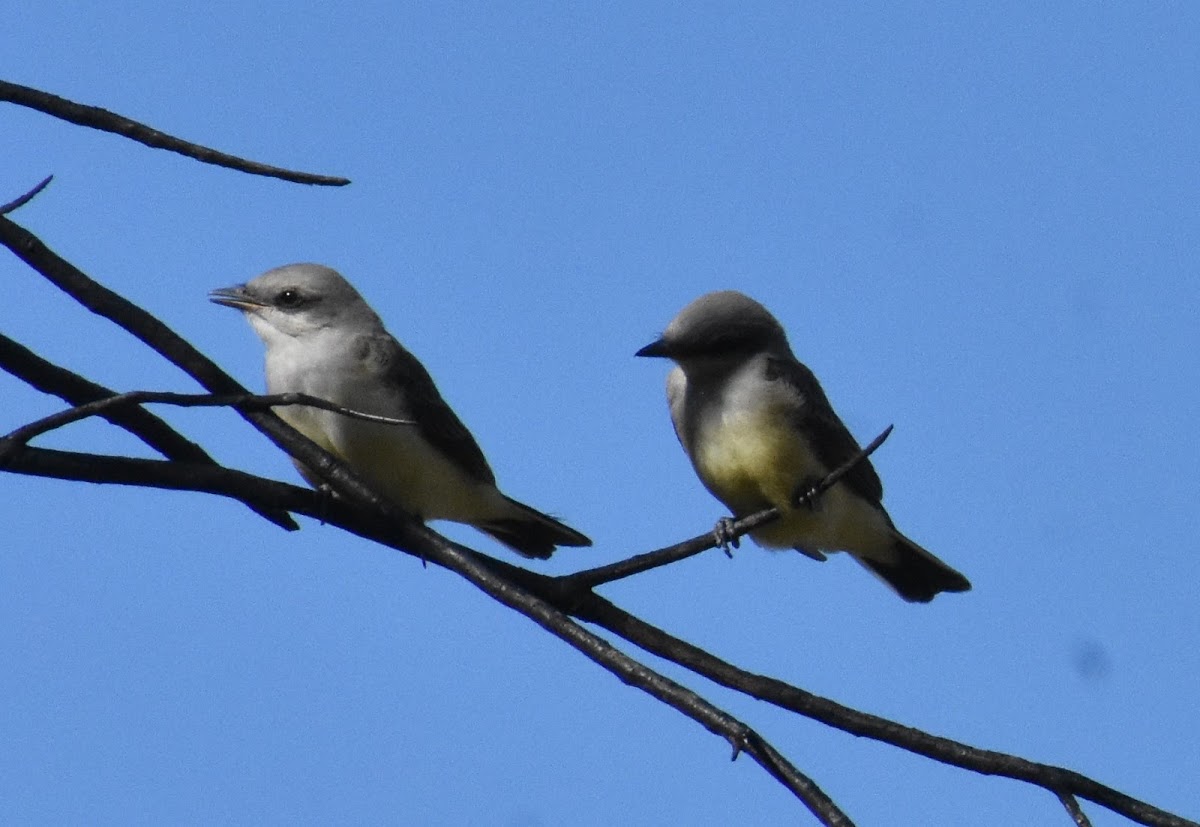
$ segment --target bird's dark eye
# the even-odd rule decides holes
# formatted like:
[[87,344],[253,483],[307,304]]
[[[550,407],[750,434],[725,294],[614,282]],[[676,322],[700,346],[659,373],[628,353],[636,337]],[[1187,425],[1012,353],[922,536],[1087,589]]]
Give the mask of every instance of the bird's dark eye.
[[299,306],[306,301],[298,289],[288,288],[279,292],[275,298],[275,304],[280,307],[285,308],[294,308]]

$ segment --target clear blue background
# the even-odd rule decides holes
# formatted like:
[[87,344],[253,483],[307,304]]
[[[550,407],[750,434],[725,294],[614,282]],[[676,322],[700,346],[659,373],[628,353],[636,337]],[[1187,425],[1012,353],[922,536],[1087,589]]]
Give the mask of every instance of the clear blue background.
[[[666,365],[632,358],[686,302],[708,289],[739,288],[768,304],[861,441],[896,423],[876,461],[896,523],[973,579],[975,591],[908,606],[844,557],[825,564],[745,546],[731,562],[717,552],[602,590],[626,608],[740,665],[935,733],[1075,769],[1170,810],[1200,818],[1200,520],[1197,516],[1200,209],[1200,9],[1190,4],[884,4],[857,13],[791,4],[208,4],[10,3],[0,35],[0,76],[131,116],[188,139],[266,162],[353,178],[348,189],[309,188],[217,169],[13,106],[0,107],[0,202],[54,172],[54,185],[13,217],[91,275],[149,308],[253,388],[262,388],[260,344],[237,314],[207,303],[205,293],[290,261],[324,261],[347,274],[424,363],[484,448],[506,491],[590,533],[596,548],[564,551],[539,571],[569,572],[700,533],[724,512],[696,481],[671,432],[662,392]],[[783,824],[809,819],[799,803],[748,759],[730,763],[727,744],[613,677],[452,575],[311,522],[288,535],[228,500],[0,475],[0,822],[17,823]],[[766,735],[863,825],[1070,823],[1051,794],[1011,781],[981,777],[820,726],[665,668]],[[184,376],[70,302],[5,251],[0,258],[0,329],[45,355],[115,388],[196,390]],[[164,411],[225,463],[298,482],[287,459],[229,411]],[[146,455],[132,438],[90,422],[38,444]],[[62,407],[1,375],[4,429]],[[472,529],[442,525],[450,535],[514,560]],[[1128,823],[1085,804],[1096,826]]]

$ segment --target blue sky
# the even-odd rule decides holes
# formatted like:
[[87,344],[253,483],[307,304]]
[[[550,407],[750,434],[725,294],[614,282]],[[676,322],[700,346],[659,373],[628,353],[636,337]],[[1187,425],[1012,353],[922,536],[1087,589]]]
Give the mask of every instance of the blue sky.
[[[6,9],[0,76],[140,119],[165,131],[260,161],[353,178],[344,190],[310,188],[228,172],[5,105],[0,146],[1,202],[54,172],[54,185],[13,217],[86,272],[154,312],[253,388],[262,388],[260,344],[237,314],[207,303],[205,293],[290,261],[323,261],[347,275],[427,368],[482,445],[505,491],[591,534],[595,548],[563,551],[537,570],[564,573],[697,534],[724,513],[694,477],[671,432],[663,394],[664,365],[632,358],[688,300],[711,289],[738,288],[768,305],[860,441],[897,426],[875,459],[896,524],[971,578],[975,591],[908,606],[843,557],[824,564],[744,546],[732,562],[716,552],[602,590],[620,605],[736,664],[940,735],[1073,768],[1179,814],[1200,818],[1200,674],[1198,380],[1200,11],[1189,6],[884,4],[854,12],[788,4],[359,4],[352,8],[218,2],[197,8],[44,2]],[[726,743],[603,671],[452,575],[310,522],[288,535],[233,503],[198,496],[0,476],[5,523],[0,579],[0,818],[8,823],[770,824],[804,822],[800,804],[748,759],[730,763]],[[653,662],[763,733],[862,824],[1069,824],[1053,795],[1014,782],[974,776],[774,710]],[[67,300],[5,252],[0,330],[93,379],[121,389],[196,390],[185,377]],[[230,412],[164,411],[223,462],[295,482],[289,461]],[[84,423],[39,444],[145,455],[138,443],[101,423]],[[61,406],[1,375],[5,430]],[[469,529],[441,524],[449,535],[513,561],[508,552]],[[1128,822],[1085,804],[1097,827]]]

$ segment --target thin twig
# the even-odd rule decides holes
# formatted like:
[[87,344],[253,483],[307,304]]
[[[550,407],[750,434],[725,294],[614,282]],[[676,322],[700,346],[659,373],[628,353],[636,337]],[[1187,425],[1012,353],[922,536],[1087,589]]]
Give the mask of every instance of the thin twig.
[[331,186],[344,186],[351,182],[345,178],[321,175],[290,170],[245,159],[180,139],[128,118],[98,107],[82,104],[32,88],[0,80],[0,99],[31,108],[75,124],[120,135],[153,148],[164,149],[207,163],[247,173],[280,179],[296,183]]
[[1077,827],[1092,827],[1091,822],[1081,808],[1077,800],[1072,794],[1060,791],[1056,791],[1057,796],[1070,815]]
[[834,485],[860,462],[864,460],[876,451],[886,440],[894,429],[894,425],[889,424],[881,433],[855,455],[832,472],[815,488],[797,498],[794,508],[811,504],[815,498]]
[[357,419],[381,424],[411,426],[417,424],[412,420],[400,419],[361,412],[303,393],[291,393],[268,395],[242,394],[186,394],[171,392],[131,391],[117,394],[56,413],[20,427],[6,435],[11,444],[25,444],[37,436],[92,416],[101,415],[115,408],[135,406],[150,403],[169,404],[181,407],[230,407],[249,411],[268,410],[274,407],[297,405],[319,408]]
[[0,206],[0,215],[5,215],[14,211],[27,203],[44,189],[53,180],[53,175],[49,175],[36,185],[29,191],[4,205]]
[[[586,591],[600,585],[628,577],[682,560],[721,545],[723,539],[739,538],[759,527],[779,517],[779,510],[773,507],[735,520],[727,537],[719,538],[711,531],[670,546],[637,555],[615,563],[559,577],[564,590]],[[880,435],[846,462],[830,473],[815,487],[798,498],[797,508],[809,504],[828,490],[856,465],[868,457],[884,443],[894,428],[890,424]]]

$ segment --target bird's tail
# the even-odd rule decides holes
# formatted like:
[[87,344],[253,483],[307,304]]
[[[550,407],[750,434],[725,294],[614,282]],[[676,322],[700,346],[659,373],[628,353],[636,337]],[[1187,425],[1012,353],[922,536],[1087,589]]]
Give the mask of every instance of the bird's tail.
[[475,524],[476,528],[492,536],[525,557],[543,559],[549,558],[558,546],[580,547],[591,546],[592,542],[588,537],[545,514],[505,496],[506,503],[511,507],[508,514]]
[[896,531],[893,544],[887,557],[875,556],[868,558],[859,556],[855,557],[862,565],[882,579],[904,599],[911,602],[930,602],[939,592],[963,592],[971,589],[971,584],[964,576],[921,547]]

